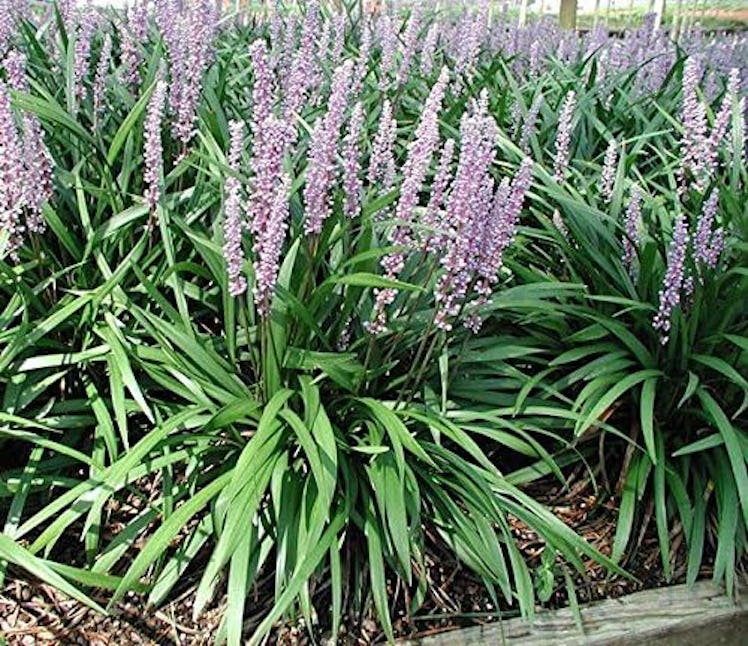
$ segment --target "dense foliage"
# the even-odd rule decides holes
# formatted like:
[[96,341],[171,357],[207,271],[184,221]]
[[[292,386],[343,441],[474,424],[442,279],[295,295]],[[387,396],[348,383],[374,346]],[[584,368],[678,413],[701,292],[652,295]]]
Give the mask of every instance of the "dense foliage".
[[[199,567],[194,607],[197,615],[225,591],[228,602],[219,640],[240,644],[248,592],[268,572],[275,584],[249,637],[257,644],[282,620],[302,616],[311,632],[330,635],[373,605],[387,639],[393,637],[389,608],[402,601],[416,611],[431,585],[425,556],[434,542],[447,547],[481,578],[499,605],[514,604],[531,616],[537,598],[532,572],[516,546],[511,524],[517,520],[540,535],[551,562],[557,557],[573,596],[570,572],[590,558],[622,576],[637,525],[655,520],[664,571],[670,577],[672,536],[679,532],[688,546],[688,581],[694,581],[707,554],[714,556],[714,578],[732,587],[748,529],[748,381],[748,221],[744,140],[747,38],[688,32],[675,44],[648,23],[615,39],[601,29],[579,36],[542,21],[520,29],[479,12],[454,15],[360,16],[357,2],[346,14],[328,14],[313,3],[266,16],[216,15],[212,0],[139,2],[123,12],[9,1],[0,21],[0,439],[2,447],[0,557],[98,608],[85,590],[109,589],[111,604],[132,590],[159,605]],[[601,555],[522,488],[545,475],[564,481],[564,467],[586,459],[621,475],[620,515],[612,554]],[[144,503],[115,535],[106,529],[117,499],[148,490]],[[84,552],[71,563],[69,545],[79,540]]]

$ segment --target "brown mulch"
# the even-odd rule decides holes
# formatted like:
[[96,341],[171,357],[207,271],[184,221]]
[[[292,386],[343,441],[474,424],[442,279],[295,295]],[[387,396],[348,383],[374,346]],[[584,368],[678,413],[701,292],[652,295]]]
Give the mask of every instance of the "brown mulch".
[[725,20],[748,23],[748,9],[709,9],[711,10],[699,11],[696,15],[697,20],[704,17],[713,18],[717,18]]
[[0,594],[0,634],[6,639],[8,646],[41,646],[64,645],[97,646],[136,646],[167,645],[200,646],[210,644],[220,621],[219,609],[208,613],[196,623],[191,621],[191,607],[189,595],[176,600],[163,608],[144,614],[142,602],[136,597],[131,597],[118,604],[112,615],[104,617],[76,601],[71,600],[49,586],[28,580],[15,579]]
[[[183,586],[177,598],[161,608],[145,611],[145,599],[134,594],[127,595],[106,618],[66,597],[50,587],[26,578],[10,579],[0,593],[0,637],[4,637],[8,646],[88,645],[93,646],[199,646],[212,644],[221,619],[223,604],[218,604],[195,621],[191,618],[194,585]],[[467,625],[498,620],[497,610],[481,583],[434,540],[429,540],[430,551],[426,559],[431,588],[417,616],[407,614],[407,593],[394,584],[390,593],[396,604],[394,627],[398,635],[405,637],[425,636]],[[546,481],[535,485],[530,493],[551,508],[556,515],[605,555],[611,554],[617,514],[617,498],[608,496],[601,500],[587,475],[581,470],[571,473],[566,487]],[[640,589],[665,585],[651,510],[645,516],[639,535],[632,537],[637,545],[625,566],[637,581],[609,575],[602,566],[587,559],[585,575],[575,574],[576,593],[580,602],[620,596]],[[517,519],[509,518],[519,548],[531,565],[537,564],[545,547],[543,541]],[[380,641],[383,636],[372,618],[346,620],[348,634],[342,643],[362,645]],[[682,581],[685,575],[685,548],[677,527],[671,536],[673,583]],[[272,643],[293,645],[310,643],[302,626],[286,626],[276,634]],[[557,580],[558,587],[547,604],[552,607],[567,604],[566,588]],[[116,513],[108,519],[113,524],[121,522]],[[105,606],[108,600],[103,596],[96,600]]]

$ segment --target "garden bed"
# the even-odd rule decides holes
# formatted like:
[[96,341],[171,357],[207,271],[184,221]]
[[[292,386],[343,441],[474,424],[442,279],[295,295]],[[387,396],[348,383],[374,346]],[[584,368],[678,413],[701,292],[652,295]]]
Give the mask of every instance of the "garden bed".
[[[10,646],[54,646],[58,644],[77,644],[95,646],[206,646],[212,644],[226,606],[226,596],[220,597],[210,610],[196,621],[191,614],[199,572],[206,564],[200,561],[182,583],[175,599],[159,608],[148,608],[145,596],[130,593],[105,617],[45,584],[23,576],[12,577],[0,593],[0,634]],[[568,590],[558,582],[532,628],[516,616],[516,610],[504,605],[499,614],[481,581],[445,550],[432,541],[428,559],[432,592],[415,616],[409,614],[400,596],[394,623],[395,635],[406,643],[442,646],[464,643],[493,643],[501,624],[507,638],[553,640],[567,633],[572,644],[580,636],[573,612],[568,609]],[[633,578],[612,576],[591,560],[585,573],[574,573],[576,603],[581,603],[583,620],[595,621],[611,609],[618,609],[612,625],[640,599],[645,600],[661,594],[672,605],[684,600],[683,614],[706,599],[703,609],[712,606],[724,614],[732,606],[710,581],[700,581],[691,594],[685,585],[670,586],[663,574],[655,529],[651,527],[641,535],[626,566]],[[570,473],[566,488],[548,479],[534,485],[531,492],[570,527],[604,553],[610,554],[619,509],[614,496],[598,501],[590,480]],[[348,618],[340,643],[354,645],[382,641],[383,633],[374,613]],[[515,537],[524,557],[533,569],[539,566],[543,549],[542,539],[515,520]],[[116,534],[154,491],[150,486],[124,502],[110,518],[105,534]],[[258,622],[273,603],[267,576],[252,592],[254,613],[247,618],[245,637],[251,635],[253,622]],[[279,623],[274,634],[275,642],[289,646],[312,643],[301,626]],[[680,548],[673,553],[674,582],[684,580],[686,553]],[[62,547],[59,559],[73,564],[77,560],[75,543]],[[604,599],[619,599],[621,604],[601,605],[603,610],[588,610]],[[700,576],[711,577],[711,568],[705,565]],[[724,615],[714,612],[714,621]],[[711,548],[707,561],[714,559]]]

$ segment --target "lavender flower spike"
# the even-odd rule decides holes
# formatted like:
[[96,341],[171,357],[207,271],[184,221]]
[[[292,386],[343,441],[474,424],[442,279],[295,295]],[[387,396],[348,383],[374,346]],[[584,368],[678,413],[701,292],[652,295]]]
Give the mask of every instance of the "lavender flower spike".
[[27,208],[26,227],[30,233],[43,233],[46,225],[42,215],[43,204],[53,196],[53,165],[51,156],[44,141],[43,132],[40,122],[35,115],[25,114],[23,118],[23,128],[24,134],[23,141],[27,191],[25,199]]
[[631,188],[629,197],[629,201],[624,220],[624,234],[622,242],[624,250],[623,255],[623,262],[632,277],[635,275],[635,269],[636,249],[639,243],[640,238],[639,231],[639,225],[641,218],[641,209],[642,195],[641,190],[638,185],[634,184]]
[[75,36],[74,57],[74,89],[76,100],[79,102],[84,101],[87,95],[87,90],[84,83],[87,75],[88,75],[92,42],[98,23],[97,15],[90,4],[81,12]]
[[384,191],[388,190],[394,182],[395,176],[395,165],[393,151],[397,125],[393,117],[391,105],[388,99],[385,99],[382,109],[370,159],[367,178],[370,185],[380,182]]
[[348,126],[348,131],[344,143],[343,159],[344,171],[343,185],[345,192],[345,201],[344,210],[347,217],[352,218],[359,214],[362,186],[361,173],[360,150],[359,142],[363,128],[364,116],[362,105],[359,101],[354,108]]
[[20,51],[16,49],[10,49],[2,62],[2,67],[6,70],[7,80],[10,87],[18,91],[28,93],[29,88],[26,73],[26,66],[27,60],[25,55]]
[[412,63],[416,50],[418,37],[420,29],[420,12],[418,5],[414,5],[411,11],[411,15],[407,23],[400,49],[401,57],[401,61],[397,77],[397,81],[400,85],[406,82],[409,76]]
[[283,116],[290,122],[301,109],[304,104],[310,85],[316,77],[318,72],[315,57],[315,43],[319,36],[320,24],[320,11],[318,2],[308,2],[303,24],[299,48],[293,54],[293,59],[286,76],[284,85],[285,93],[283,108]]
[[342,120],[344,116],[353,68],[353,61],[348,61],[335,70],[328,105],[328,110],[323,119],[318,120],[311,140],[305,189],[303,195],[306,214],[304,229],[306,234],[319,234],[322,230],[323,225],[330,213],[330,199],[329,194],[335,171],[335,158]]
[[[224,242],[223,251],[227,266],[229,293],[233,296],[237,296],[245,292],[247,288],[247,281],[242,272],[244,261],[244,254],[242,244],[242,193],[240,180],[231,174],[224,182]],[[240,160],[243,147],[244,125],[241,121],[232,121],[229,125],[230,140],[227,164],[231,171],[238,173],[240,169]]]
[[361,29],[359,52],[351,85],[351,95],[356,96],[360,94],[364,80],[368,72],[368,63],[371,50],[372,38],[371,29],[365,24]]
[[279,182],[273,199],[271,214],[267,228],[262,235],[254,265],[256,277],[256,286],[254,290],[254,297],[259,314],[264,317],[269,316],[272,297],[275,291],[280,263],[281,253],[288,225],[289,207],[289,198],[291,182],[288,175],[284,173]]
[[148,33],[148,7],[147,0],[141,0],[128,8],[126,18],[121,22],[119,27],[121,47],[121,58],[123,70],[123,81],[134,90],[139,86],[141,81],[139,68],[143,58],[141,47],[147,41]]
[[537,120],[543,100],[543,94],[539,93],[533,101],[523,124],[520,137],[519,146],[525,154],[529,154],[530,150],[529,142],[530,138],[535,132]]
[[[409,148],[407,159],[403,168],[403,180],[400,192],[400,196],[396,209],[396,219],[401,223],[393,229],[390,239],[394,245],[407,246],[413,243],[412,231],[409,225],[413,218],[413,213],[418,200],[418,196],[431,163],[434,151],[439,141],[438,116],[449,79],[449,71],[444,67],[438,80],[434,85],[424,107],[421,118]],[[401,253],[383,258],[383,263],[389,274],[395,275],[401,271],[405,259]]]
[[[42,211],[43,204],[52,196],[52,159],[44,142],[42,126],[37,116],[28,112],[22,115],[22,130],[23,164],[25,176],[23,201],[26,207],[26,229],[33,233],[43,233],[45,226]],[[29,85],[26,74],[26,56],[18,50],[10,50],[3,63],[10,85],[15,90],[28,93]]]
[[554,175],[554,179],[558,182],[563,181],[565,175],[569,164],[569,150],[572,132],[572,121],[576,104],[576,93],[572,90],[566,94],[559,118],[555,144]]
[[618,145],[615,139],[611,139],[606,150],[601,177],[601,185],[600,192],[606,202],[610,202],[612,196],[616,172]]
[[421,47],[420,58],[420,71],[422,75],[427,76],[431,74],[440,30],[438,23],[434,23],[430,28]]
[[167,89],[167,84],[165,80],[159,79],[148,104],[144,130],[144,152],[145,164],[144,179],[147,186],[145,196],[152,213],[154,213],[160,199],[160,185],[163,168],[162,123],[164,115]]
[[703,166],[706,175],[713,172],[718,164],[718,158],[719,148],[725,138],[726,138],[732,114],[733,103],[733,99],[737,100],[740,85],[739,76],[739,69],[733,68],[730,74],[726,90],[724,95],[710,135],[704,141],[704,151]]
[[671,328],[671,319],[673,310],[679,306],[684,281],[686,253],[689,238],[687,221],[683,214],[679,214],[676,218],[672,241],[667,256],[667,267],[662,287],[659,293],[659,305],[658,310],[653,320],[653,328],[660,332],[662,345],[666,344],[669,339],[669,332]]
[[681,143],[682,156],[681,161],[681,181],[685,182],[686,173],[690,172],[696,180],[697,190],[703,188],[704,176],[706,169],[704,165],[707,140],[707,125],[705,107],[699,99],[697,91],[702,73],[701,67],[694,58],[689,58],[686,62],[683,74],[682,88],[683,100],[682,107],[683,137]]
[[97,66],[93,91],[94,111],[98,118],[103,114],[105,107],[106,82],[111,62],[112,48],[112,42],[111,35],[107,33],[104,38],[104,42],[101,49],[100,56]]
[[197,114],[200,98],[203,73],[211,62],[213,55],[213,42],[217,27],[217,14],[212,0],[195,0],[183,8],[176,21],[172,21],[164,34],[171,64],[170,74],[171,82],[169,93],[169,101],[170,109],[175,118],[172,123],[173,135],[182,142],[184,152],[196,133]]
[[381,43],[380,74],[379,86],[381,90],[385,90],[389,84],[389,75],[392,69],[394,63],[397,44],[397,31],[390,16],[384,15],[379,19],[378,26],[378,36]]
[[23,224],[21,220],[25,192],[24,182],[25,176],[22,162],[23,156],[7,87],[4,82],[0,81],[0,232],[7,232],[8,236],[7,248],[12,258],[17,259],[17,250],[22,241],[23,231]]
[[251,166],[254,175],[252,185],[252,192],[246,206],[248,226],[255,239],[255,254],[259,253],[259,242],[263,233],[269,226],[277,184],[281,175],[283,159],[286,150],[284,142],[288,141],[290,127],[282,120],[271,114],[260,126],[262,137],[255,139],[253,148]]
[[483,96],[462,119],[460,129],[461,148],[458,166],[447,206],[454,228],[454,240],[441,261],[445,273],[439,278],[435,290],[437,313],[434,324],[446,331],[452,330],[451,320],[459,313],[478,265],[481,254],[480,250],[485,236],[486,219],[490,217],[492,185],[489,169],[494,160],[497,129],[495,121],[487,112],[487,97]]
[[[525,196],[531,185],[533,164],[529,157],[524,159],[511,183],[507,177],[503,179],[493,198],[493,206],[490,217],[480,224],[474,233],[479,235],[481,239],[478,248],[475,285],[474,289],[478,296],[475,306],[479,307],[487,302],[492,290],[492,286],[498,281],[498,273],[503,265],[504,254],[514,239],[519,218]],[[463,324],[476,334],[482,324],[482,317],[475,309]]]
[[533,162],[531,158],[525,157],[510,184],[505,204],[496,205],[500,208],[500,217],[496,218],[495,224],[496,228],[496,238],[500,243],[497,247],[498,257],[494,258],[491,273],[494,278],[496,273],[503,263],[503,254],[513,241],[525,197],[532,183]]
[[449,225],[444,216],[443,206],[447,189],[452,176],[451,167],[455,149],[455,139],[448,139],[443,146],[438,169],[433,183],[430,197],[423,220],[424,225],[433,230],[426,232],[424,244],[427,251],[434,252],[444,249],[448,239],[447,230]]
[[262,136],[262,130],[261,126],[271,113],[274,99],[273,75],[268,54],[267,45],[263,39],[258,39],[250,46],[249,51],[254,71],[254,84],[252,94],[252,126],[254,138]]
[[704,204],[698,221],[693,243],[693,255],[696,265],[701,264],[711,269],[715,268],[721,254],[724,243],[723,231],[720,229],[714,230],[714,224],[719,203],[719,192],[714,189]]

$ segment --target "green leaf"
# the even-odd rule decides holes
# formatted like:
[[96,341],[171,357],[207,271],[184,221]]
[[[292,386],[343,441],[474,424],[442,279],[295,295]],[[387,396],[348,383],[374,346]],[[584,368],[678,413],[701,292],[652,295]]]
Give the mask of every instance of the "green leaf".
[[253,635],[247,642],[248,646],[255,646],[262,642],[275,623],[283,614],[293,600],[299,593],[334,542],[347,519],[346,515],[339,511],[335,515],[319,540],[298,564],[296,569],[283,592],[276,601],[273,607],[256,629]]
[[695,354],[690,357],[696,361],[711,368],[724,376],[733,384],[740,388],[744,391],[744,396],[742,404],[733,414],[733,418],[738,417],[748,406],[748,381],[734,368],[726,362],[718,357]]
[[658,435],[656,441],[656,454],[657,460],[654,464],[654,485],[655,517],[661,558],[665,579],[669,582],[671,578],[669,526],[667,511],[667,492],[665,484],[665,466],[664,443],[662,435]]
[[145,89],[126,117],[122,121],[114,136],[111,141],[106,157],[107,163],[111,166],[114,164],[119,154],[127,139],[133,131],[142,114],[144,113],[157,82],[155,79],[152,84]]
[[585,417],[576,424],[575,435],[579,435],[600,419],[603,413],[626,392],[640,383],[654,377],[658,377],[663,374],[658,370],[652,369],[646,369],[635,373],[624,378],[617,382],[601,397],[596,402],[587,413]]
[[642,389],[640,403],[640,414],[642,431],[646,448],[653,464],[657,465],[657,454],[655,446],[654,409],[654,404],[658,379],[655,377],[644,382]]
[[0,533],[0,558],[7,561],[31,574],[47,584],[56,588],[73,599],[79,601],[88,607],[102,614],[106,614],[105,610],[94,601],[78,590],[59,574],[46,562],[19,545],[3,533]]
[[387,585],[383,554],[383,544],[381,532],[381,528],[375,519],[371,504],[369,504],[364,529],[367,542],[369,566],[371,581],[371,591],[378,617],[387,638],[390,642],[394,642],[394,633],[390,618],[389,611]]
[[716,426],[724,441],[740,503],[744,524],[748,528],[748,472],[746,468],[746,459],[748,458],[741,447],[738,436],[738,431],[732,425],[722,409],[716,401],[704,388],[699,387],[697,394],[705,410]]
[[230,481],[232,473],[228,472],[218,477],[194,494],[179,507],[165,520],[148,541],[129,567],[109,602],[109,609],[130,590],[134,589],[140,578],[154,561],[164,554],[174,538],[194,516],[224,489]]
[[343,284],[352,286],[385,289],[389,288],[402,291],[413,291],[424,292],[425,288],[405,282],[370,273],[362,272],[358,272],[341,276],[333,276],[329,278],[327,282],[334,284]]

